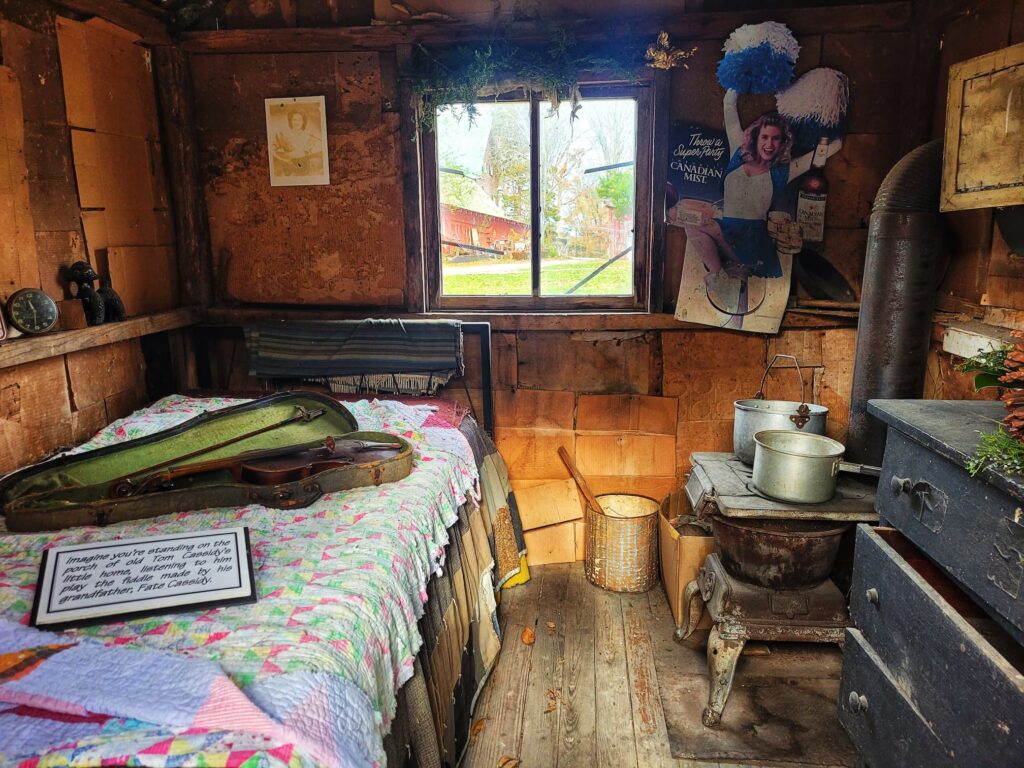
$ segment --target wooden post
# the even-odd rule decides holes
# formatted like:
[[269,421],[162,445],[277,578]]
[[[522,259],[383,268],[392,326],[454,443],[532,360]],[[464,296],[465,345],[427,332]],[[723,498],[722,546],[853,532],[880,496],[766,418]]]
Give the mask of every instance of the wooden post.
[[664,273],[666,241],[665,200],[669,151],[669,127],[671,104],[671,70],[655,70],[653,82],[653,97],[651,101],[652,145],[653,153],[651,204],[652,228],[650,270],[649,312],[659,313],[664,311]]
[[406,311],[413,313],[424,312],[426,308],[423,229],[421,204],[420,155],[420,133],[418,129],[417,103],[410,87],[409,76],[412,54],[411,45],[403,44],[396,47],[398,86],[400,117],[400,139],[402,163],[404,241],[406,252],[406,284],[405,297]]
[[199,154],[189,69],[186,55],[178,47],[158,46],[153,49],[153,61],[156,74],[163,150],[166,160],[173,206],[181,299],[181,304],[208,306],[212,300],[211,281],[211,253],[209,225],[203,192],[199,176]]

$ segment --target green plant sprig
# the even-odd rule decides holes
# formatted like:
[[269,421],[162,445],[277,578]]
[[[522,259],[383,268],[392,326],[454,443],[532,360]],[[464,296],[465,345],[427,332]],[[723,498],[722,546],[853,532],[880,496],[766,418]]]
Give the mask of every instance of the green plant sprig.
[[990,466],[1008,474],[1024,475],[1024,443],[1016,440],[1000,426],[996,432],[988,433],[982,433],[978,447],[973,458],[968,461],[967,468],[971,475],[975,475],[985,468]]
[[975,373],[974,386],[975,391],[991,387],[1007,387],[1008,385],[1000,381],[1000,377],[1004,376],[1007,372],[1005,364],[1009,348],[1005,347],[998,349],[985,351],[964,360],[956,366],[956,370],[963,374]]
[[470,121],[478,114],[474,104],[482,99],[514,91],[540,92],[555,110],[565,101],[571,102],[573,117],[580,106],[580,73],[597,72],[614,80],[637,81],[644,67],[644,44],[638,40],[619,41],[615,43],[583,44],[562,27],[552,27],[545,45],[531,46],[518,45],[507,39],[496,39],[481,45],[464,45],[438,50],[430,50],[421,45],[416,48],[411,88],[417,101],[419,126],[433,130],[438,111],[461,105]]

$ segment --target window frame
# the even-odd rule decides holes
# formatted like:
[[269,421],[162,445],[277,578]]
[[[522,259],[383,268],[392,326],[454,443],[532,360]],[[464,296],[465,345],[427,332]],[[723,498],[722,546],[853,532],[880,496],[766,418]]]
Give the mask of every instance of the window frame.
[[581,83],[580,88],[583,98],[635,98],[637,110],[634,209],[633,294],[628,296],[540,296],[541,203],[539,162],[540,146],[540,121],[547,102],[536,91],[525,95],[521,90],[503,94],[489,101],[530,102],[531,231],[532,296],[441,296],[441,257],[440,204],[436,132],[424,128],[420,130],[420,171],[422,182],[423,272],[427,311],[520,311],[524,312],[565,311],[649,311],[652,275],[653,209],[653,152],[655,121],[653,102],[654,84],[649,78],[637,83],[600,82]]

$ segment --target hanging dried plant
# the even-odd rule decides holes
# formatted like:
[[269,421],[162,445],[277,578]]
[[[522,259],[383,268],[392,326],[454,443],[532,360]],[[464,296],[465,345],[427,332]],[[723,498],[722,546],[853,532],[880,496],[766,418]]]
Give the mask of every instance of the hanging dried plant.
[[582,72],[597,72],[612,80],[637,81],[643,69],[645,46],[639,40],[582,44],[564,28],[554,27],[549,32],[547,44],[540,46],[522,46],[503,38],[479,45],[433,50],[421,45],[417,47],[411,84],[417,103],[421,128],[433,129],[437,112],[460,106],[472,121],[476,115],[475,102],[516,91],[541,93],[552,109],[557,110],[563,102],[570,102],[574,116],[581,100],[580,79]]

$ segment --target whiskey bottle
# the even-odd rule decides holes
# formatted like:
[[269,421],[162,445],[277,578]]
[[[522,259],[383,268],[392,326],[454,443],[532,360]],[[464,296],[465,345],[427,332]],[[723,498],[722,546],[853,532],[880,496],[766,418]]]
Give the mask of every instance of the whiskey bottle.
[[804,243],[821,243],[824,238],[825,213],[828,189],[828,184],[824,171],[824,167],[828,152],[828,140],[822,137],[815,150],[811,167],[801,180],[799,187],[796,218],[801,227]]

